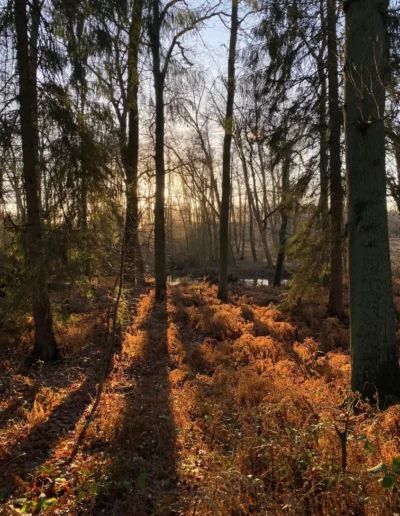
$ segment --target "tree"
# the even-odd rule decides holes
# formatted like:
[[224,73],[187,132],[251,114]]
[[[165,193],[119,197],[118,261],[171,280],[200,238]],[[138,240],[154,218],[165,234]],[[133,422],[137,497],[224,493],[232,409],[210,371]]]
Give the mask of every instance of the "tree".
[[361,392],[364,397],[372,398],[376,391],[382,396],[399,394],[399,366],[396,348],[395,319],[391,281],[386,194],[385,153],[385,84],[387,80],[389,51],[387,26],[388,0],[366,0],[362,2],[346,2],[345,51],[345,130],[347,177],[349,251],[352,375],[351,383],[353,390]]
[[38,148],[39,143],[38,120],[37,75],[37,44],[39,27],[41,15],[39,1],[35,0],[29,7],[30,29],[28,27],[28,0],[15,0],[14,14],[15,18],[17,62],[19,85],[19,97],[23,166],[24,187],[26,196],[28,249],[30,279],[33,292],[34,343],[33,357],[45,361],[53,361],[59,357],[59,353],[53,330],[51,306],[47,288],[47,280],[46,267],[44,259],[43,236],[39,199],[40,185],[38,179],[40,168]]
[[139,238],[139,215],[138,182],[139,144],[139,107],[138,103],[139,81],[139,70],[138,61],[142,29],[143,9],[143,0],[134,0],[133,5],[129,32],[128,53],[128,75],[127,98],[128,121],[129,129],[128,142],[124,154],[125,159],[127,200],[125,230],[125,260],[128,270],[129,276],[139,285],[143,284],[144,276],[144,268]]
[[[182,3],[184,0],[172,0],[164,6],[157,0],[152,0],[150,4],[150,11],[148,19],[148,31],[151,49],[155,100],[155,178],[156,182],[155,201],[154,241],[155,263],[155,295],[157,300],[164,299],[166,291],[166,250],[165,227],[165,160],[164,156],[165,140],[165,87],[167,75],[177,46],[180,51],[184,61],[189,64],[180,40],[184,35],[193,30],[201,23],[211,18],[217,14],[214,6],[208,6],[195,10],[184,9],[176,11],[176,4]],[[179,26],[172,31],[173,35],[165,51],[163,47],[162,34],[164,29],[170,31],[174,23]]]
[[285,142],[284,144],[282,164],[281,183],[281,204],[280,208],[281,220],[281,225],[279,233],[279,248],[274,279],[273,287],[280,287],[284,264],[286,251],[287,232],[289,219],[289,205],[291,201],[290,190],[290,178],[291,156],[291,146],[290,142]]
[[330,165],[330,201],[331,205],[330,228],[331,250],[330,257],[331,271],[329,305],[329,315],[341,318],[343,314],[342,273],[342,213],[343,209],[342,202],[341,161],[341,149],[340,145],[341,131],[341,116],[339,100],[338,60],[337,37],[337,27],[336,0],[328,0],[327,11],[328,53],[328,76],[329,98],[329,143]]
[[102,92],[112,107],[118,123],[118,135],[120,158],[125,175],[126,197],[126,203],[124,233],[124,276],[130,288],[142,285],[144,280],[144,268],[139,235],[139,225],[140,221],[138,184],[139,176],[139,97],[140,75],[140,56],[144,4],[143,0],[134,0],[130,2],[124,2],[110,5],[105,8],[102,2],[93,4],[94,27],[92,37],[98,40],[98,45],[92,43],[91,54],[100,54],[103,60],[100,65],[95,62],[89,66],[102,88]]
[[[267,168],[270,175],[272,175],[272,170],[265,165],[265,159],[263,146],[266,140],[264,132],[263,121],[263,110],[260,104],[260,94],[256,76],[252,76],[249,80],[244,79],[244,85],[241,102],[241,109],[236,105],[236,110],[240,112],[240,118],[236,125],[235,138],[236,149],[242,162],[243,166],[244,181],[248,197],[250,210],[258,228],[265,257],[268,266],[272,268],[274,265],[268,243],[267,232],[268,213],[271,211],[269,204],[267,190]],[[259,180],[261,189],[261,195],[258,194],[257,179]],[[243,141],[242,132],[247,144],[247,156],[245,150],[245,144]],[[259,174],[257,174],[256,167],[257,158]],[[251,189],[251,182],[253,187],[253,192]],[[250,182],[250,171],[252,181]],[[248,160],[249,167],[246,165]]]
[[228,274],[229,252],[230,245],[229,238],[229,211],[231,191],[231,148],[233,129],[233,113],[235,89],[235,67],[237,36],[239,23],[238,18],[238,0],[232,0],[231,17],[231,24],[228,63],[227,92],[226,109],[224,123],[223,157],[222,170],[222,194],[220,216],[220,256],[219,279],[218,299],[226,302],[228,295]]

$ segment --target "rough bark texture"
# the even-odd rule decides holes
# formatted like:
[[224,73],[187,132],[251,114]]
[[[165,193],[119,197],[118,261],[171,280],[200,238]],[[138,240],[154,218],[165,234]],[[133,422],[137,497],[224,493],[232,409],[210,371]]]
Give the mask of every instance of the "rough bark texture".
[[[59,354],[53,330],[51,306],[47,288],[46,270],[43,256],[38,177],[39,160],[38,149],[38,136],[36,62],[36,48],[30,54],[30,44],[28,32],[27,4],[26,0],[15,0],[15,22],[17,41],[17,64],[19,80],[19,95],[23,165],[23,173],[27,212],[27,225],[29,272],[29,278],[33,292],[34,343],[33,356],[44,361],[51,361],[57,359]],[[34,1],[32,9],[39,9],[38,5]]]
[[128,92],[127,99],[129,132],[126,153],[126,202],[125,243],[125,275],[133,285],[141,286],[144,280],[144,268],[139,238],[139,216],[138,183],[139,137],[139,112],[138,105],[139,77],[138,62],[142,22],[143,0],[134,0],[129,35],[128,60]]
[[329,118],[330,122],[329,129],[330,175],[330,192],[331,214],[330,234],[331,242],[331,267],[329,309],[329,316],[343,317],[342,288],[342,209],[341,160],[340,138],[341,132],[341,115],[339,103],[339,88],[338,71],[337,26],[336,0],[328,0],[327,11],[328,46],[328,74],[329,96]]
[[231,186],[231,149],[233,122],[233,113],[235,86],[235,60],[238,25],[238,4],[237,0],[232,0],[231,26],[229,52],[228,66],[227,98],[225,120],[225,131],[223,147],[223,161],[222,170],[223,174],[222,189],[222,195],[220,219],[220,260],[219,281],[218,298],[223,301],[227,301],[228,293],[228,266],[230,246],[229,239],[229,210]]
[[153,62],[153,71],[155,95],[155,167],[156,173],[155,212],[154,241],[155,265],[155,296],[157,300],[162,300],[166,294],[166,275],[165,218],[165,167],[164,150],[165,128],[164,97],[164,93],[165,73],[161,67],[161,48],[160,37],[161,23],[158,0],[153,0],[152,14],[153,18],[150,28],[150,33]]
[[347,1],[346,8],[345,101],[346,162],[347,170],[350,293],[352,370],[352,390],[363,392],[364,396],[372,397],[377,390],[382,396],[398,394],[400,381],[395,335],[395,314],[392,294],[386,197],[384,117],[385,111],[385,84],[388,71],[388,37],[386,24],[388,0]]

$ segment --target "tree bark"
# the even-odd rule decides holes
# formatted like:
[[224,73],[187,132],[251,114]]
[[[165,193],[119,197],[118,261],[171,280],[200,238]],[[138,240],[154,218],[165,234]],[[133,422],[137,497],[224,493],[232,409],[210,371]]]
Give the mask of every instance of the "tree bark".
[[[29,278],[33,293],[34,344],[33,351],[33,357],[45,361],[53,361],[59,357],[59,353],[53,330],[51,306],[47,288],[47,279],[46,268],[44,260],[43,239],[40,210],[38,177],[39,163],[38,144],[39,140],[38,131],[38,120],[37,79],[36,75],[37,63],[37,49],[30,49],[30,42],[28,29],[27,0],[15,0],[15,9],[14,13],[17,42],[17,64],[19,84],[19,97],[23,164],[23,173],[27,212],[27,223]],[[32,10],[39,9],[38,3],[33,1]]]
[[240,260],[244,260],[245,256],[245,241],[246,229],[247,209],[246,198],[245,196],[244,202],[243,213],[243,217],[241,231],[241,245]]
[[276,265],[274,281],[274,287],[280,287],[286,252],[286,239],[288,224],[288,204],[290,200],[289,198],[290,192],[289,193],[290,183],[290,169],[291,159],[290,144],[285,151],[285,154],[282,166],[282,186],[281,207],[280,211],[281,215],[281,225],[279,233],[279,250]]
[[138,63],[143,12],[143,0],[134,0],[132,11],[129,35],[128,58],[128,90],[127,95],[129,132],[126,153],[126,215],[124,241],[125,251],[125,264],[126,274],[133,285],[141,286],[144,281],[144,267],[139,239],[139,215],[138,182],[139,142],[139,112],[138,103],[139,81],[139,72]]
[[[87,157],[85,151],[85,142],[84,138],[81,138],[80,143],[80,161],[81,167],[80,172],[81,176],[80,209],[80,227],[86,240],[88,236],[88,191],[88,175]],[[79,115],[83,124],[85,119],[86,93],[86,86],[81,80],[78,89],[80,96],[80,104]],[[87,257],[85,264],[85,274],[89,279],[91,276],[91,258]]]
[[348,212],[351,336],[352,370],[352,389],[371,399],[377,390],[381,396],[399,394],[400,379],[395,330],[395,316],[392,292],[387,213],[385,159],[385,131],[384,126],[385,104],[385,83],[387,79],[389,51],[387,26],[388,0],[363,0],[346,2],[345,51],[345,121]]
[[387,185],[394,200],[396,204],[398,212],[400,213],[400,135],[395,132],[391,127],[386,127],[387,136],[388,136],[392,143],[392,150],[394,155],[396,167],[396,178],[391,177],[387,177]]
[[226,302],[228,297],[228,266],[230,245],[229,238],[229,210],[231,187],[231,149],[233,122],[233,112],[235,88],[235,65],[236,49],[238,26],[238,0],[232,0],[231,25],[229,50],[228,65],[227,98],[225,119],[223,151],[223,158],[222,171],[223,175],[221,208],[220,219],[220,258],[218,299],[222,301]]
[[336,0],[328,0],[327,11],[328,51],[328,76],[329,98],[329,142],[330,164],[330,190],[331,218],[330,228],[331,254],[330,258],[331,266],[329,305],[329,316],[341,318],[343,316],[342,273],[342,245],[341,241],[342,227],[342,215],[343,211],[342,202],[341,167],[341,150],[340,146],[341,126],[341,115],[339,103],[338,55],[337,42],[337,27]]
[[328,166],[328,152],[329,148],[328,143],[327,112],[327,88],[325,68],[326,32],[326,25],[324,7],[324,0],[320,0],[321,31],[323,38],[320,51],[317,58],[317,66],[318,74],[321,86],[321,91],[319,101],[319,125],[320,147],[320,189],[319,212],[322,228],[326,228],[328,224],[327,218],[328,210],[328,191],[329,187]]
[[155,264],[155,296],[156,300],[161,300],[165,298],[166,292],[166,264],[165,231],[165,166],[164,151],[165,129],[164,96],[165,72],[161,67],[161,46],[160,37],[161,23],[158,0],[153,0],[152,5],[152,14],[153,18],[151,23],[150,30],[151,45],[153,60],[153,70],[155,97],[155,166],[156,180],[155,207],[154,211],[155,215],[154,242]]
[[249,209],[249,233],[250,243],[252,255],[253,262],[256,263],[258,262],[257,251],[256,245],[255,242],[254,230],[253,219],[253,214],[251,209]]

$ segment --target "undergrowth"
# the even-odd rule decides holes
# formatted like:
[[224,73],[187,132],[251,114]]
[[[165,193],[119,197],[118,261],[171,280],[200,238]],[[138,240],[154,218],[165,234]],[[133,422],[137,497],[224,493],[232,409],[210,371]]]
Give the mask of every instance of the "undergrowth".
[[[349,392],[350,366],[348,329],[335,319],[324,318],[327,309],[322,305],[298,305],[295,312],[280,311],[281,293],[277,289],[235,287],[229,304],[221,304],[216,297],[216,287],[182,285],[169,288],[167,304],[154,303],[153,293],[141,295],[133,324],[125,330],[121,348],[115,347],[111,371],[103,382],[100,372],[108,350],[101,323],[84,315],[61,330],[69,361],[58,366],[61,380],[45,368],[33,374],[16,374],[11,363],[2,362],[1,379],[8,379],[9,400],[2,403],[0,414],[9,413],[8,423],[3,422],[0,433],[4,485],[3,506],[6,513],[141,515],[246,515],[250,514],[293,515],[390,515],[400,511],[398,484],[400,431],[400,409],[398,405],[383,411],[367,405]],[[46,454],[34,455],[32,445],[46,447]],[[86,339],[81,333],[86,326]],[[96,323],[96,332],[89,328]]]

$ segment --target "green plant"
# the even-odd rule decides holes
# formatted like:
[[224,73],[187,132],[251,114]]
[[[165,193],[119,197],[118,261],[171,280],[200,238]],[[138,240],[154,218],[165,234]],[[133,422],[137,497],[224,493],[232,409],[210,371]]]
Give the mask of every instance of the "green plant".
[[288,284],[289,288],[284,295],[284,301],[281,307],[284,310],[289,310],[294,307],[303,302],[308,303],[320,303],[324,295],[324,281],[327,275],[329,266],[329,235],[327,231],[317,228],[314,219],[301,226],[296,235],[292,238],[287,247],[288,261],[292,261],[294,265],[292,268],[292,278]]
[[396,457],[392,460],[391,467],[383,463],[381,463],[376,466],[372,468],[368,469],[368,472],[374,475],[377,475],[382,473],[385,475],[380,479],[383,489],[389,489],[393,488],[397,481],[400,474],[400,457]]

